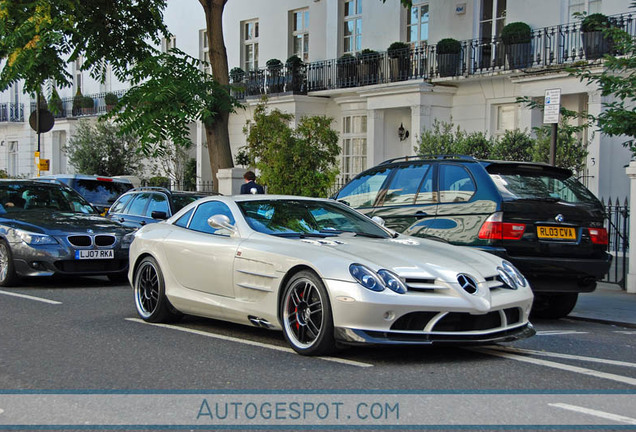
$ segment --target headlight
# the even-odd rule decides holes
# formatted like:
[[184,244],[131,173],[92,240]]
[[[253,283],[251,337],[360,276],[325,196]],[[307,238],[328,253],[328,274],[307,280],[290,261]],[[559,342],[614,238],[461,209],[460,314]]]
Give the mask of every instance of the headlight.
[[505,285],[512,289],[517,289],[518,287],[514,279],[511,275],[507,274],[509,273],[501,267],[497,267],[498,272],[501,280],[503,281]]
[[503,261],[502,264],[503,268],[510,277],[513,278],[516,283],[519,287],[525,287],[529,284],[525,278],[514,265],[507,261]]
[[407,288],[405,284],[401,281],[399,277],[393,273],[384,269],[380,269],[377,273],[383,281],[385,286],[396,293],[403,294],[407,292]]
[[351,264],[349,268],[351,275],[364,287],[370,290],[379,292],[385,290],[385,285],[378,276],[371,270],[364,266],[360,264]]
[[123,248],[129,248],[131,244],[135,237],[135,233],[137,232],[132,232],[127,234],[122,237],[121,246]]
[[19,236],[22,241],[32,246],[47,245],[54,245],[59,244],[56,239],[48,235],[38,234],[20,230],[16,230],[16,232]]

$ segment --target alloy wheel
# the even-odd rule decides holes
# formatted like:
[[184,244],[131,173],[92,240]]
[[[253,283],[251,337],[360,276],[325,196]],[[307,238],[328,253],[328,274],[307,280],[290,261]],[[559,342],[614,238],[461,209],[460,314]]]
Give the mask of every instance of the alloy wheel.
[[287,290],[284,305],[283,320],[286,331],[291,343],[300,348],[305,349],[311,347],[320,336],[324,326],[324,313],[323,315],[324,302],[320,291],[312,281],[306,278],[300,278],[295,281],[291,287]]
[[140,266],[137,272],[137,276],[135,280],[135,298],[137,309],[142,318],[149,318],[155,311],[159,303],[160,295],[160,284],[158,272],[153,263],[149,261],[145,261]]

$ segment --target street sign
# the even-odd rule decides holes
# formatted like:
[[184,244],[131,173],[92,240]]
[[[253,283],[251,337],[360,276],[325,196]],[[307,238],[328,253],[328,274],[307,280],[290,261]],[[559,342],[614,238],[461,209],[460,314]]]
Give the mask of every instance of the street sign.
[[559,120],[560,104],[561,89],[560,88],[556,89],[546,89],[545,92],[544,112],[543,123],[546,124],[558,124]]
[[48,159],[39,159],[39,163],[38,168],[40,171],[49,171],[50,167],[50,160]]

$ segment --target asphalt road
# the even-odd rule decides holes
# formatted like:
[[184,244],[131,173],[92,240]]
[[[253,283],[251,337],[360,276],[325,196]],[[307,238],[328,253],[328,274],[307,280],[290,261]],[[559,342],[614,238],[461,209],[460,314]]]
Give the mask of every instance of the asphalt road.
[[[286,345],[282,333],[206,319],[187,317],[173,325],[151,325],[138,320],[130,287],[113,283],[104,278],[80,278],[75,279],[28,280],[18,288],[0,288],[0,389],[6,392],[78,390],[87,391],[227,392],[241,394],[266,391],[355,394],[362,393],[402,394],[415,395],[437,393],[443,398],[459,394],[508,394],[514,397],[530,394],[591,395],[604,394],[604,400],[613,395],[631,397],[598,411],[617,416],[610,424],[636,424],[636,330],[603,324],[572,320],[534,321],[539,334],[529,339],[493,347],[447,347],[443,346],[350,348],[328,358],[308,358],[293,353]],[[574,421],[598,418],[588,413]],[[0,403],[0,430],[3,408]]]

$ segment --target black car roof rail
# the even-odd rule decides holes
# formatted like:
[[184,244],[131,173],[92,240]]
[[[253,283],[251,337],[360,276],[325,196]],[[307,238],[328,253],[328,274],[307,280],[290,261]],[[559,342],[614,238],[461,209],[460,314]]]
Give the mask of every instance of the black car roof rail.
[[477,161],[477,159],[472,156],[468,155],[454,154],[433,154],[431,155],[426,155],[406,156],[395,158],[390,159],[382,162],[378,165],[383,165],[396,162],[403,161],[421,160],[444,159],[455,159],[470,160]]
[[170,193],[172,192],[167,188],[163,187],[149,186],[140,186],[142,187],[137,187],[130,190],[126,192],[137,191],[159,191],[163,192],[171,194]]

